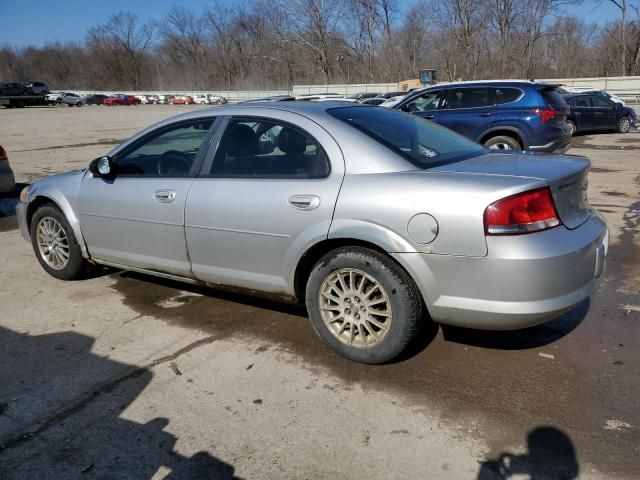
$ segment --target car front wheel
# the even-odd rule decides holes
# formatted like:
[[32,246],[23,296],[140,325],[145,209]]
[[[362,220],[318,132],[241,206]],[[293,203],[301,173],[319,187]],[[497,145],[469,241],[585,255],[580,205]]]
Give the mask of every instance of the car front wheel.
[[416,285],[407,273],[389,257],[372,249],[357,247],[343,247],[330,252],[319,260],[310,274],[306,289],[306,305],[314,331],[337,353],[350,360],[371,364],[378,364],[388,362],[399,356],[416,336],[419,324],[425,312],[424,304]]
[[631,123],[629,117],[623,117],[618,121],[617,128],[618,133],[627,133],[630,131]]
[[63,213],[56,207],[52,205],[46,205],[39,208],[33,216],[30,227],[30,234],[33,248],[40,265],[53,277],[64,280],[73,280],[81,278],[86,274],[89,268],[89,263],[82,256],[80,247],[71,227]]

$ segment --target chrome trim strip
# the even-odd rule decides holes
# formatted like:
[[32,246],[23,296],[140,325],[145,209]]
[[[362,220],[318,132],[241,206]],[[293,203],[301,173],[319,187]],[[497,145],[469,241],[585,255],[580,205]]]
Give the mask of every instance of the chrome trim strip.
[[197,225],[186,225],[186,228],[192,228],[210,230],[226,232],[265,236],[284,238],[290,238],[291,235],[266,232],[251,231],[247,230],[231,229],[226,228],[205,226]]

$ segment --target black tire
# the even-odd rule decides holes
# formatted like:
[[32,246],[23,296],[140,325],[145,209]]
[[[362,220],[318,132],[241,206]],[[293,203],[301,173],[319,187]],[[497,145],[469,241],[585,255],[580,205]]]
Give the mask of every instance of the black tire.
[[631,119],[628,117],[623,117],[618,121],[617,126],[617,132],[620,133],[624,134],[629,132],[631,128]]
[[[369,364],[387,363],[398,357],[413,341],[419,329],[419,324],[424,318],[426,311],[420,292],[411,277],[389,257],[372,249],[360,247],[341,247],[326,254],[317,262],[308,278],[306,288],[306,305],[311,323],[317,335],[339,355],[353,361]],[[372,277],[384,290],[388,298],[392,314],[388,329],[378,342],[370,346],[354,347],[347,344],[337,338],[325,324],[320,311],[320,292],[324,281],[340,269],[356,269]]]
[[576,132],[576,126],[574,122],[570,120],[567,120],[566,122],[570,130],[571,137],[572,136],[574,136]]
[[[85,277],[90,270],[91,265],[82,255],[81,250],[73,231],[64,214],[55,205],[47,204],[37,209],[32,218],[30,228],[30,234],[33,249],[39,262],[45,271],[54,277],[63,280],[77,280]],[[69,251],[69,259],[67,264],[63,269],[57,270],[51,267],[44,259],[39,249],[37,242],[37,228],[41,220],[50,217],[57,221],[63,229],[68,241]]]
[[82,103],[81,102],[77,102],[76,105],[77,107],[81,107],[82,105]]
[[68,106],[69,107],[73,107],[74,105],[69,103]]
[[522,150],[522,147],[519,142],[515,139],[509,136],[500,135],[490,138],[484,142],[484,146],[491,149],[506,150]]

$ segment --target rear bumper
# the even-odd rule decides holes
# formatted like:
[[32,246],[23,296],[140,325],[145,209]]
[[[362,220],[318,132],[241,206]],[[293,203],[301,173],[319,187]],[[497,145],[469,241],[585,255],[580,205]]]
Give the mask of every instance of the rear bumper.
[[571,146],[571,136],[567,137],[563,137],[552,141],[543,145],[530,145],[529,148],[530,150],[548,153],[563,153],[567,151]]
[[530,235],[487,237],[488,253],[487,257],[461,257],[415,253],[392,254],[409,272],[418,284],[432,318],[441,323],[472,328],[496,330],[513,330],[538,324],[555,318],[588,298],[602,277],[605,268],[609,234],[605,223],[598,216],[592,216],[585,224],[571,231],[562,226]]

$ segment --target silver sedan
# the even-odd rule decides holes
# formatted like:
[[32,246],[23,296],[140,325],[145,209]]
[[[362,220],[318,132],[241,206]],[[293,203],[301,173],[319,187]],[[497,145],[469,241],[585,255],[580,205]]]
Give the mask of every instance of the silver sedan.
[[420,323],[431,320],[458,326],[486,329],[517,329],[550,320],[586,299],[603,276],[608,243],[607,224],[589,207],[586,196],[588,161],[575,157],[493,152],[435,124],[408,114],[377,107],[339,103],[273,102],[201,110],[174,117],[147,128],[90,165],[88,169],[53,176],[35,182],[22,192],[17,210],[21,233],[32,243],[38,261],[49,274],[64,280],[81,278],[92,265],[99,264],[217,287],[243,288],[306,304],[313,330],[340,355],[359,362],[382,363],[397,357],[418,334]]

